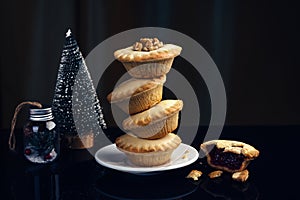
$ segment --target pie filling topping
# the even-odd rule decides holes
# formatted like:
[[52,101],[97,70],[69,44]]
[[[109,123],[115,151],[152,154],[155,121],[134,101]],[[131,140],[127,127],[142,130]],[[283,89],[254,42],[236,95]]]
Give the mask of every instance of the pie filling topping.
[[224,149],[218,149],[215,145],[209,154],[211,159],[211,161],[210,159],[211,164],[218,166],[225,167],[231,170],[236,170],[240,169],[241,166],[245,159],[245,156],[242,154],[238,154],[230,152],[224,152]]
[[156,38],[141,38],[140,41],[133,44],[133,50],[136,51],[150,51],[155,50],[163,46],[163,42],[160,41]]

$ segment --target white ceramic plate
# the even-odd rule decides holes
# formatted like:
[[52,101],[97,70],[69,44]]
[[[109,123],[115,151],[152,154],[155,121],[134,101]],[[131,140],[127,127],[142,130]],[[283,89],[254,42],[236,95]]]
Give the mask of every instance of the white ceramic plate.
[[151,167],[139,167],[129,162],[124,153],[118,150],[115,144],[108,145],[98,150],[95,155],[95,158],[98,163],[106,167],[117,170],[137,174],[146,174],[152,172],[156,172],[174,169],[186,166],[191,164],[197,160],[199,156],[198,151],[194,148],[186,144],[181,143],[174,151],[172,154],[170,162],[163,165]]

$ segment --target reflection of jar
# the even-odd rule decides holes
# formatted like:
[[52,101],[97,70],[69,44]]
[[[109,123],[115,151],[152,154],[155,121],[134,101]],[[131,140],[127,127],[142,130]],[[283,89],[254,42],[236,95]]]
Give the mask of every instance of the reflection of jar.
[[39,108],[37,109],[30,109],[30,119],[24,127],[24,154],[27,159],[32,162],[37,163],[47,163],[53,161],[58,157],[59,151],[59,142],[58,133],[56,128],[56,124],[52,120],[54,119],[51,108]]

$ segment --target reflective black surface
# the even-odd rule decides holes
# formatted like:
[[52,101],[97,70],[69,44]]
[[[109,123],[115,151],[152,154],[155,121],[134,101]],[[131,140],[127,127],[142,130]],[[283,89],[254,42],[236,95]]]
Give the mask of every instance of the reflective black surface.
[[[231,180],[230,175],[225,173],[222,177],[212,180],[207,177],[207,173],[212,170],[205,161],[200,159],[191,165],[178,169],[147,175],[137,175],[117,171],[103,167],[96,162],[91,154],[85,150],[63,150],[60,159],[50,164],[43,165],[31,163],[25,160],[21,152],[21,134],[17,133],[17,152],[10,152],[7,147],[8,131],[4,130],[0,131],[1,153],[1,190],[0,199],[28,199],[32,200],[45,199],[61,199],[65,200],[72,199],[174,199],[235,199],[239,200],[248,199],[298,199],[297,184],[293,184],[299,177],[296,162],[298,155],[297,136],[300,130],[300,126],[257,126],[255,127],[225,127],[221,136],[222,139],[240,140],[253,145],[261,152],[260,156],[249,165],[250,176],[247,182],[239,183]],[[184,177],[193,169],[203,170],[204,174],[197,182]],[[202,136],[198,136],[192,145],[198,149],[201,142]]]

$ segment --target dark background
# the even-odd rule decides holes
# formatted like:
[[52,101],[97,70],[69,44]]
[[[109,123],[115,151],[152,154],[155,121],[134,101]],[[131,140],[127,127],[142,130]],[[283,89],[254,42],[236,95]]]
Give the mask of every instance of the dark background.
[[227,125],[300,125],[299,86],[298,80],[299,72],[299,6],[291,1],[224,1],[220,0],[202,1],[176,1],[172,0],[154,1],[98,1],[94,0],[80,1],[16,1],[12,1],[1,2],[1,29],[0,108],[0,128],[9,128],[15,107],[21,102],[27,100],[36,100],[46,104],[51,104],[53,96],[60,56],[63,46],[65,33],[69,27],[75,36],[82,52],[85,57],[97,45],[109,37],[122,31],[134,28],[148,26],[163,27],[176,30],[193,38],[206,49],[216,63],[223,78],[227,94]]

